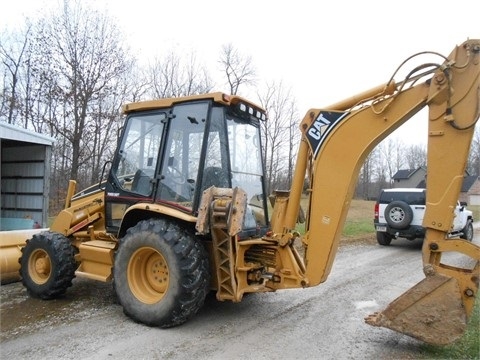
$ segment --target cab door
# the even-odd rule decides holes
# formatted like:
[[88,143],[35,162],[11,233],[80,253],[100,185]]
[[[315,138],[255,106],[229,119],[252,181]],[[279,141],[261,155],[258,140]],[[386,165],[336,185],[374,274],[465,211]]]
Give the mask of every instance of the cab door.
[[161,149],[164,130],[167,117],[167,113],[163,111],[158,111],[139,114],[133,114],[127,118],[124,130],[111,168],[106,186],[106,223],[107,231],[116,233],[120,227],[123,215],[128,207],[139,202],[153,202],[157,180],[157,174],[159,154]]
[[177,104],[172,109],[172,115],[168,122],[163,149],[163,158],[159,165],[159,172],[158,189],[154,200],[193,215],[196,204],[195,200],[199,195],[199,176],[204,160],[204,140],[211,101],[200,101],[196,102]]

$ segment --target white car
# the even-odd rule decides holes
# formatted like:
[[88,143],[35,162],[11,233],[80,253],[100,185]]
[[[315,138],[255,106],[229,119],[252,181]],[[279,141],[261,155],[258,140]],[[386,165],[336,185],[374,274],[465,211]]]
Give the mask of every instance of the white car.
[[[426,193],[426,189],[412,188],[395,188],[382,190],[375,205],[374,224],[377,238],[377,242],[381,245],[389,245],[393,239],[401,237],[411,240],[418,238],[424,238],[425,234],[425,229],[422,224],[425,211]],[[452,229],[450,233],[451,236],[458,236],[469,241],[473,240],[473,217],[472,212],[466,209],[466,204],[458,202],[455,211],[455,215]]]

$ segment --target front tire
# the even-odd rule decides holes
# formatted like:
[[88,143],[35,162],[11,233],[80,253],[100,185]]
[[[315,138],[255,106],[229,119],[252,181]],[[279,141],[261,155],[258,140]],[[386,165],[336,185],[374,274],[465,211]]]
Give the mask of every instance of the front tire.
[[468,241],[472,241],[474,236],[474,231],[472,221],[469,220],[462,231],[463,233],[461,237],[462,238]]
[[22,249],[22,255],[19,260],[20,266],[20,274],[23,284],[31,296],[43,299],[51,299],[56,298],[64,294],[68,287],[72,286],[72,281],[75,276],[76,264],[74,257],[75,253],[75,249],[68,238],[58,233],[46,231],[38,234],[33,235],[32,239],[26,241],[26,245]]
[[165,328],[180,325],[196,314],[203,305],[208,292],[210,279],[209,272],[208,257],[202,244],[196,240],[193,234],[173,222],[162,219],[150,219],[139,223],[128,230],[126,235],[120,241],[115,257],[113,274],[116,294],[125,314],[134,320],[150,326],[157,326]]

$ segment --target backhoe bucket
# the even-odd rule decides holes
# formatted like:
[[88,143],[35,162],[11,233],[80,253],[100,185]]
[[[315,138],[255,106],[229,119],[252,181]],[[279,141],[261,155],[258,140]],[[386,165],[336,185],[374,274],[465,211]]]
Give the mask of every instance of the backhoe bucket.
[[458,282],[455,278],[439,274],[433,274],[428,276],[388,305],[386,309],[379,313],[375,313],[365,318],[366,323],[375,326],[388,328],[434,345],[445,345],[453,342],[458,339],[464,334],[467,324],[467,315],[462,302],[462,298]]

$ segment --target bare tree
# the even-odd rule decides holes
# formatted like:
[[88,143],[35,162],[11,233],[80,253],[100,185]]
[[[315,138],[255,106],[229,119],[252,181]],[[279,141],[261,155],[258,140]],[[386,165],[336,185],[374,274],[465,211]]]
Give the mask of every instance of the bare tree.
[[370,190],[371,186],[374,182],[373,177],[373,169],[378,161],[379,156],[379,152],[377,148],[376,148],[367,156],[360,171],[357,183],[356,194],[359,197],[363,199],[368,199],[370,195]]
[[239,53],[237,49],[234,48],[232,44],[227,44],[222,47],[222,51],[219,63],[221,64],[222,69],[225,73],[230,92],[230,94],[237,95],[241,85],[254,85],[255,83],[256,71],[252,63],[252,60],[250,56],[244,56]]
[[407,165],[408,169],[416,169],[423,166],[427,166],[427,155],[426,151],[425,146],[417,144],[418,145],[410,145],[404,149],[404,155]]
[[70,168],[70,177],[81,182],[88,181],[88,168],[92,155],[90,141],[99,134],[92,135],[91,131],[97,129],[98,116],[102,115],[103,128],[107,127],[105,123],[112,120],[111,114],[99,114],[98,110],[105,108],[102,104],[111,94],[115,94],[118,85],[116,79],[131,67],[131,63],[126,58],[127,51],[122,47],[117,27],[108,17],[90,9],[84,9],[79,2],[64,1],[64,5],[60,14],[53,14],[40,21],[35,40],[35,60],[32,71],[38,83],[49,85],[42,90],[46,99],[50,100],[47,120],[55,134],[64,138],[69,146],[61,155],[67,157],[68,161],[64,165]]
[[386,188],[390,187],[393,176],[400,170],[405,169],[416,169],[422,166],[426,166],[426,151],[422,145],[406,145],[401,141],[396,138],[387,138],[378,145],[369,155],[362,166],[356,190],[356,195],[364,199],[374,198],[382,188]]
[[[0,42],[0,55],[2,66],[4,69],[4,85],[2,91],[2,99],[0,107],[2,110],[0,114],[5,114],[6,122],[10,124],[16,123],[16,118],[21,110],[21,103],[22,99],[18,89],[21,80],[22,64],[26,55],[30,38],[29,34],[31,29],[29,24],[23,33],[10,33],[10,40],[5,33]],[[22,127],[28,127],[25,122]]]
[[197,64],[196,58],[192,53],[189,57],[189,61],[185,64],[179,56],[173,52],[162,58],[156,58],[153,63],[148,68],[146,75],[149,80],[150,86],[148,93],[151,97],[157,98],[176,97],[185,96],[209,92],[213,86],[208,71]]
[[378,152],[378,163],[376,167],[376,175],[377,179],[386,179],[391,180],[397,171],[406,165],[405,151],[406,145],[397,138],[388,138],[383,141],[377,146]]
[[[281,82],[266,83],[266,90],[262,94],[257,93],[261,106],[267,111],[269,117],[267,121],[261,124],[262,128],[263,158],[266,164],[266,171],[267,193],[276,188],[289,188],[291,183],[293,170],[300,136],[298,129],[298,116],[295,102],[289,89],[285,89]],[[222,47],[221,57],[219,62],[225,74],[230,93],[234,95],[238,94],[242,86],[255,84],[255,71],[251,57],[243,56],[230,43]]]
[[290,120],[288,127],[288,153],[287,184],[288,188],[290,188],[292,183],[293,175],[295,169],[296,163],[295,161],[297,157],[299,144],[301,138],[301,134],[299,130],[299,118],[295,100],[290,95],[290,90],[287,95],[291,98],[290,99],[287,110],[287,115]]
[[469,174],[474,175],[480,175],[480,131],[478,127],[476,127],[475,130],[471,145],[470,150],[467,166],[467,170]]
[[285,89],[281,82],[266,84],[266,90],[264,94],[259,96],[261,106],[268,112],[268,120],[262,124],[263,154],[266,164],[267,191],[270,192],[277,188],[288,188],[290,185],[294,162],[299,136],[299,132],[294,132],[292,129],[298,122],[295,103],[291,97],[289,89]]

